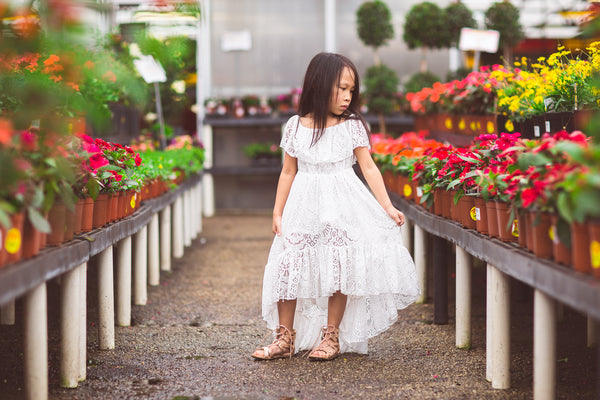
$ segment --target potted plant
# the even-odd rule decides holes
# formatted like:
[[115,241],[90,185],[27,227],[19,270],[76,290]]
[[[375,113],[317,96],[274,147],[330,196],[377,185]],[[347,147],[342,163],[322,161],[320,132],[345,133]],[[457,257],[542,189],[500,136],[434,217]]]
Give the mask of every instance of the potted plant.
[[244,146],[243,150],[245,155],[251,160],[253,164],[258,165],[269,165],[278,164],[281,162],[282,152],[281,148],[275,143],[269,143],[255,142]]

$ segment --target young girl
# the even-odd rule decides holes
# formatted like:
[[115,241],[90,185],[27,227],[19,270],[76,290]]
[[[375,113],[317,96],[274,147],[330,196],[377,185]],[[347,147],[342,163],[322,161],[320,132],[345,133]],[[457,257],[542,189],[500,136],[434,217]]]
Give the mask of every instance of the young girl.
[[[257,359],[274,359],[292,356],[297,351],[311,349],[309,360],[330,360],[347,351],[367,353],[367,340],[385,330],[397,320],[397,311],[414,302],[419,294],[414,264],[402,241],[400,227],[404,222],[404,215],[391,204],[380,173],[370,155],[368,129],[359,112],[359,76],[351,60],[337,54],[319,53],[311,60],[305,75],[298,115],[291,117],[285,128],[281,143],[285,156],[277,188],[272,227],[275,236],[265,269],[263,285],[262,314],[270,329],[274,329],[275,339],[270,345],[257,349],[251,356]],[[357,161],[373,195],[354,173],[353,164]]]

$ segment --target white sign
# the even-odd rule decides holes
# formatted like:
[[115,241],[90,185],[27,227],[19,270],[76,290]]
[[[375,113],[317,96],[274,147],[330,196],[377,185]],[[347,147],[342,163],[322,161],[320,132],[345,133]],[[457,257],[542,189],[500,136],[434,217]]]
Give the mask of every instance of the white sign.
[[140,59],[135,59],[134,62],[135,67],[142,77],[147,83],[164,82],[167,80],[165,72],[161,64],[157,61],[150,55],[142,55]]
[[459,49],[463,51],[467,51],[471,50],[476,51],[481,51],[489,53],[496,53],[498,50],[499,36],[500,38],[499,32],[495,30],[479,30],[468,28],[462,28],[459,43]]
[[249,30],[241,30],[239,31],[235,31],[225,32],[221,38],[221,47],[222,51],[226,52],[235,51],[247,51],[251,50],[252,46],[251,34]]

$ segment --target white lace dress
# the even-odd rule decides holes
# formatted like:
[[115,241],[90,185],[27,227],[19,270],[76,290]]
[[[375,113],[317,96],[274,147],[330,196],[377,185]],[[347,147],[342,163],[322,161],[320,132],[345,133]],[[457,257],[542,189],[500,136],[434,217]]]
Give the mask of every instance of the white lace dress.
[[298,116],[292,116],[286,125],[280,146],[291,156],[298,159],[298,171],[294,179],[282,216],[282,234],[274,238],[265,269],[263,285],[262,314],[269,328],[274,329],[278,325],[277,302],[282,299],[297,299],[294,327],[297,331],[296,351],[311,349],[319,337],[320,328],[327,324],[327,311],[328,297],[339,290],[348,296],[346,310],[340,326],[341,352],[368,353],[367,340],[385,330],[397,320],[397,311],[414,302],[419,294],[415,268],[411,256],[403,245],[400,227],[392,220],[357,176],[352,167],[356,160],[352,150],[357,147],[369,147],[368,136],[360,121],[351,119],[326,129],[317,144],[311,147],[312,129],[300,125]]

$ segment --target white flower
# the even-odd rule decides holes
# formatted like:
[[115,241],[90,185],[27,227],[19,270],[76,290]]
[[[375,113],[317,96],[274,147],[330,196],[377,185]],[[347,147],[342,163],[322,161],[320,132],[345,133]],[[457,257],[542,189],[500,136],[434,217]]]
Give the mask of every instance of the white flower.
[[185,81],[181,80],[177,80],[172,83],[171,87],[175,92],[179,94],[183,94],[185,91],[186,86]]
[[142,54],[138,44],[136,43],[131,43],[129,46],[129,52],[132,57],[137,58],[141,58],[142,56]]
[[156,120],[157,120],[157,114],[155,113],[147,113],[144,118],[146,122],[152,122]]

